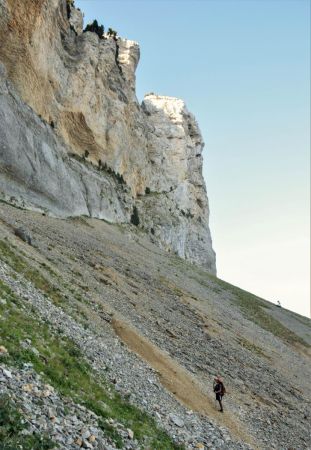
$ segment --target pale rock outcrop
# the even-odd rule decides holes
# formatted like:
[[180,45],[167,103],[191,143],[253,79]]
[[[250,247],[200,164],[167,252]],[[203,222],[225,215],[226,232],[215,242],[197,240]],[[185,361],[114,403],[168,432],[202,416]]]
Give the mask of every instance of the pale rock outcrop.
[[148,232],[155,242],[185,258],[203,265],[215,274],[215,255],[213,251],[208,224],[208,204],[202,172],[202,157],[203,141],[195,119],[187,110],[183,101],[174,98],[148,95],[141,106],[137,101],[135,91],[135,72],[139,59],[139,45],[133,41],[106,36],[101,39],[93,32],[82,33],[83,14],[65,0],[0,0],[0,60],[6,68],[7,76],[2,75],[0,105],[1,122],[0,127],[0,188],[5,199],[13,197],[18,203],[41,209],[59,216],[86,214],[116,222],[130,222],[133,211],[141,228]]
[[73,29],[77,34],[82,34],[83,30],[83,14],[80,10],[73,7],[70,7],[70,5],[68,5],[68,9],[67,13],[69,20],[69,22]]
[[176,252],[182,257],[201,263],[213,271],[214,256],[208,223],[209,211],[205,185],[202,173],[202,154],[204,143],[197,123],[194,117],[187,109],[183,101],[176,98],[151,94],[144,97],[142,107],[153,127],[148,136],[151,171],[147,193],[143,198],[144,210],[153,211],[151,216],[146,215],[146,221],[153,224],[153,232],[155,236],[159,235],[167,248]]
[[137,42],[125,39],[118,38],[116,42],[117,48],[117,60],[120,67],[123,75],[128,83],[129,87],[133,90],[134,98],[136,101],[135,87],[136,89],[136,80],[135,73],[140,57],[140,50],[139,46]]

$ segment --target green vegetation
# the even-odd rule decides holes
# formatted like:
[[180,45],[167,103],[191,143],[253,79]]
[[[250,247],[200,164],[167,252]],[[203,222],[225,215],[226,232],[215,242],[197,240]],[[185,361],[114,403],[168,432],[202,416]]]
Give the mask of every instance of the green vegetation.
[[126,184],[125,179],[124,181],[123,175],[116,172],[108,166],[106,162],[104,164],[99,158],[98,163],[98,168],[100,171],[104,171],[109,174],[113,176],[118,183],[122,185]]
[[114,38],[115,40],[117,37],[117,32],[111,28],[108,28],[108,33],[107,31],[108,36],[110,36]]
[[241,289],[222,280],[195,267],[193,267],[193,271],[197,272],[201,276],[199,278],[195,276],[193,278],[210,289],[217,293],[226,292],[233,294],[232,297],[233,302],[237,304],[245,317],[263,329],[270,332],[281,339],[285,342],[291,344],[299,344],[310,347],[301,337],[297,335],[272,316],[267,310],[271,309],[271,305],[266,301],[255,295]]
[[74,0],[66,0],[66,2],[67,16],[68,20],[69,20],[71,16],[71,8],[75,6],[74,4]]
[[138,210],[136,206],[133,207],[133,212],[131,216],[131,220],[130,218],[132,224],[136,226],[138,226],[140,222],[138,212]]
[[265,310],[269,308],[268,304],[261,299],[251,294],[231,285],[230,290],[235,296],[235,300],[246,318],[252,321],[265,330],[272,333],[287,343],[294,344],[298,343],[308,347],[308,344],[300,337],[294,333],[277,320]]
[[97,34],[100,39],[102,39],[104,34],[104,27],[103,25],[99,25],[97,20],[96,19],[90,24],[88,24],[84,30],[84,32],[93,32]]
[[[0,304],[1,325],[0,330],[0,343],[6,347],[9,353],[6,357],[6,364],[20,366],[24,363],[32,363],[37,373],[42,373],[46,381],[57,389],[62,395],[70,397],[76,402],[84,405],[100,417],[100,425],[107,435],[111,437],[119,449],[122,445],[121,438],[105,419],[112,418],[122,423],[134,431],[135,438],[146,444],[146,448],[175,450],[184,448],[174,444],[166,433],[158,428],[154,420],[124,399],[114,390],[113,386],[97,374],[95,375],[76,344],[65,336],[52,334],[47,324],[41,322],[31,316],[35,311],[24,312],[20,301],[10,288],[0,281],[0,297],[5,300],[5,304]],[[24,348],[20,343],[29,338],[32,346],[40,353],[33,352],[31,348]]]
[[[17,272],[21,274],[37,288],[47,295],[57,306],[63,304],[65,299],[63,297],[60,293],[60,289],[51,285],[45,277],[37,270],[33,268],[29,267],[26,261],[19,256],[14,253],[14,252],[6,242],[0,240],[0,247],[1,259],[7,263],[10,266]],[[56,276],[55,272],[53,276]],[[45,268],[48,266],[44,266]]]
[[239,336],[238,339],[239,344],[244,348],[261,357],[265,357],[268,358],[268,357],[263,351],[260,347],[241,336]]
[[181,212],[181,213],[184,217],[188,218],[192,218],[191,219],[195,216],[191,213],[190,209],[187,209],[186,213],[183,209],[179,211]]
[[232,297],[231,301],[238,305],[241,311],[246,318],[265,330],[270,332],[284,341],[289,344],[300,344],[310,348],[310,345],[272,316],[268,311],[272,306],[270,303],[255,295],[241,289],[224,281],[196,266],[175,256],[170,258],[170,265],[177,267],[182,271],[187,269],[187,276],[198,282],[209,290],[221,295],[225,295],[226,291]]
[[119,173],[114,171],[113,169],[108,166],[106,162],[103,163],[101,159],[98,160],[98,165],[96,165],[88,159],[90,155],[90,153],[87,149],[82,156],[74,153],[69,153],[69,156],[79,162],[85,165],[89,168],[95,170],[99,172],[105,172],[113,177],[115,181],[125,189],[126,187],[126,182],[122,174]]
[[0,450],[14,450],[18,449],[27,450],[47,450],[59,447],[46,436],[37,433],[26,435],[24,433],[29,426],[25,421],[15,405],[7,395],[2,394],[0,397]]

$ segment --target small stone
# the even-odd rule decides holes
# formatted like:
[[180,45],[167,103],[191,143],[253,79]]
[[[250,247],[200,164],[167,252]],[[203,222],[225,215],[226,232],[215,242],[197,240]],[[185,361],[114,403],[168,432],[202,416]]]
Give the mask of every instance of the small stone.
[[130,429],[125,430],[127,431],[128,437],[128,438],[132,440],[134,437],[134,432]]
[[90,435],[92,436],[89,436],[88,440],[90,441],[88,442],[92,442],[91,443],[96,441],[96,436],[95,435]]
[[30,245],[32,245],[32,239],[30,234],[24,229],[20,227],[21,228],[16,229],[15,231],[15,235],[25,242],[29,244]]
[[40,352],[34,347],[31,347],[30,349],[36,356],[40,356]]
[[77,438],[75,441],[75,444],[79,446],[80,447],[82,447],[83,443],[82,439],[81,438]]
[[9,354],[8,353],[8,350],[3,346],[1,344],[0,349],[0,356],[5,355]]
[[53,418],[54,420],[56,416],[56,412],[51,408],[48,408],[48,415],[47,413],[48,417],[52,420]]
[[45,398],[49,397],[52,393],[50,390],[46,389],[44,390],[43,390],[40,396],[44,398]]
[[180,418],[177,416],[173,414],[169,414],[169,418],[172,423],[173,423],[177,426],[181,428],[184,426],[184,421]]
[[11,379],[12,378],[12,374],[9,370],[5,369],[1,369],[3,370],[3,373],[6,377]]
[[49,385],[50,384],[45,384],[44,387],[44,389],[51,391],[49,392],[54,392],[54,390],[53,386]]
[[26,384],[22,386],[22,390],[25,392],[32,392],[33,388],[33,384]]
[[195,448],[199,449],[204,450],[205,447],[204,446],[202,443],[197,443]]
[[90,431],[86,430],[87,431],[84,431],[82,435],[82,439],[84,440],[88,439],[91,435]]

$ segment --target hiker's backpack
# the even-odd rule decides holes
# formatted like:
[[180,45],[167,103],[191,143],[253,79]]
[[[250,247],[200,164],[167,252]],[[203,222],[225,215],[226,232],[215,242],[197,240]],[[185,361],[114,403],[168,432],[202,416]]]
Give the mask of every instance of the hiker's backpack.
[[222,396],[226,394],[226,389],[223,383],[221,383],[221,394]]

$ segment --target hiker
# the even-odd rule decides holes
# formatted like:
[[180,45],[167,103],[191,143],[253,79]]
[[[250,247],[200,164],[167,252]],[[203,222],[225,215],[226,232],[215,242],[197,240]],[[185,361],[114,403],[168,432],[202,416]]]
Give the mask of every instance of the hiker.
[[220,412],[223,412],[222,399],[222,398],[226,391],[223,383],[221,378],[218,376],[214,378],[213,389],[216,395],[216,401],[218,401],[220,406]]

